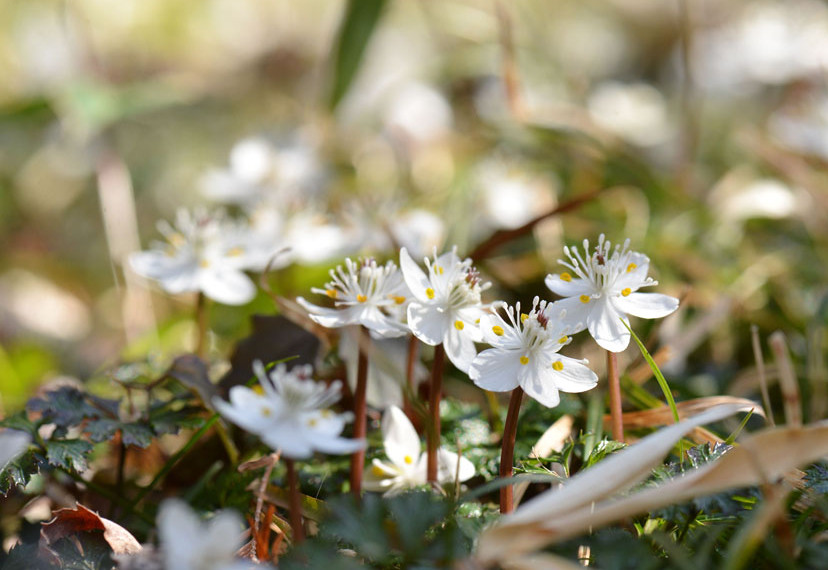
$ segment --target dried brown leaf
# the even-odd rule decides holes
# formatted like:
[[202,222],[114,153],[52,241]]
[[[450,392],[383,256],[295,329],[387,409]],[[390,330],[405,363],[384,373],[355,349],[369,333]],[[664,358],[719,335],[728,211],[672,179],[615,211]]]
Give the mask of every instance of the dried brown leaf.
[[66,508],[53,511],[54,518],[50,521],[43,524],[41,530],[41,544],[47,547],[54,544],[61,539],[84,532],[95,531],[103,531],[103,537],[112,549],[114,554],[134,554],[142,550],[142,546],[131,533],[116,523],[100,516],[93,511],[78,503],[75,509]]

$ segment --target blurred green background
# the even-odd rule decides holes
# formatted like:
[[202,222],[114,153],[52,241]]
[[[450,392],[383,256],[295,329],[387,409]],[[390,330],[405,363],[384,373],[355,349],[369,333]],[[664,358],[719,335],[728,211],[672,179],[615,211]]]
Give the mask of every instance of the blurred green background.
[[[157,240],[156,219],[172,219],[177,208],[212,204],[204,192],[206,174],[217,169],[244,169],[251,158],[236,144],[253,136],[271,143],[285,173],[299,171],[293,194],[278,194],[275,200],[293,220],[309,213],[322,219],[338,243],[276,273],[273,286],[284,296],[306,294],[345,253],[394,257],[388,235],[424,246],[454,244],[467,254],[497,230],[513,229],[567,200],[601,189],[584,208],[547,220],[492,252],[479,266],[497,283],[491,298],[529,301],[534,294],[546,295],[541,279],[556,268],[562,246],[604,234],[650,255],[660,291],[682,297],[682,310],[661,324],[638,322],[639,334],[672,351],[662,363],[682,397],[725,393],[758,397],[749,325],[756,324],[763,340],[775,329],[786,333],[807,404],[806,418],[824,418],[828,241],[828,89],[828,7],[817,1],[514,0],[379,1],[173,0],[5,0],[0,9],[0,413],[15,411],[42,383],[64,377],[84,379],[128,356],[163,355],[191,347],[191,298],[170,298],[124,269],[124,256]],[[274,311],[265,294],[242,309],[214,307],[212,356],[226,356],[232,343],[248,330],[248,314]],[[297,223],[292,244],[322,239]]]

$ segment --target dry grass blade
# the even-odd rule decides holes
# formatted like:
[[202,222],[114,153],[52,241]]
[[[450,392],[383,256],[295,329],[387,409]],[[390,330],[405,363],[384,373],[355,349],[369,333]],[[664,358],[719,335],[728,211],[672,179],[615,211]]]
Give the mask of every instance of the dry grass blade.
[[[676,406],[682,420],[699,414],[720,405],[730,405],[737,406],[740,412],[754,411],[755,414],[765,417],[764,411],[758,403],[750,399],[727,396],[712,396],[679,402]],[[667,405],[658,408],[624,413],[624,428],[641,428],[661,426],[673,423],[672,411]]]
[[785,336],[780,330],[770,334],[768,341],[774,356],[777,365],[779,384],[783,397],[783,403],[786,423],[791,426],[802,426],[802,409],[800,391],[794,367],[790,357]]
[[[803,427],[770,428],[748,437],[718,460],[682,477],[619,499],[584,505],[561,514],[539,512],[536,508],[532,518],[520,517],[520,511],[500,525],[482,534],[477,553],[486,562],[507,560],[520,557],[547,544],[568,538],[632,515],[653,510],[696,497],[732,489],[775,481],[797,466],[813,461],[828,454],[828,421]],[[551,492],[533,501],[554,508],[556,495],[566,495],[567,486],[557,493]],[[599,465],[590,471],[603,471],[604,477],[613,473]],[[615,457],[628,454],[634,446]],[[663,429],[658,435],[678,426]]]

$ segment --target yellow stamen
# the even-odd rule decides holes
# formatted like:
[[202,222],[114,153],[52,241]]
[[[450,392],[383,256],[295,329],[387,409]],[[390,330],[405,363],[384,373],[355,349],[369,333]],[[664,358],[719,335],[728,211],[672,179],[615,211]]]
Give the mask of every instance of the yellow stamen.
[[320,412],[321,417],[326,418],[326,419],[331,417],[333,413],[330,410],[326,409],[325,409]]
[[527,365],[529,362],[530,358],[526,356],[522,356],[521,355],[520,360],[521,365]]
[[356,298],[358,302],[363,303],[364,303],[367,301],[367,297],[365,295],[359,294],[358,294]]
[[632,291],[631,290],[630,288],[626,288],[621,291],[621,293],[624,297],[625,295],[625,297],[630,295]]
[[333,299],[336,299],[337,297],[337,291],[334,289],[327,289],[326,291],[326,295]]
[[569,273],[565,272],[560,275],[560,278],[562,281],[569,282],[572,280],[572,276]]
[[238,246],[232,248],[227,251],[227,255],[232,257],[236,257],[240,256],[245,252],[244,248]]
[[504,332],[503,328],[497,325],[496,325],[492,327],[492,331],[495,335],[499,336],[503,336]]
[[209,267],[210,264],[208,260],[203,259],[199,261],[199,265],[201,268],[205,268]]
[[407,297],[401,296],[394,296],[393,299],[397,305],[403,304],[405,302],[406,298]]
[[272,411],[270,408],[266,407],[262,407],[261,410],[261,414],[265,417],[270,417],[272,413]]
[[525,313],[521,313],[520,318],[520,319],[522,323],[526,321],[525,320],[529,318],[529,315]]
[[264,390],[262,386],[258,384],[252,387],[253,392],[259,395],[263,395],[264,394]]
[[168,241],[175,246],[180,246],[186,243],[186,239],[182,234],[178,233],[173,233],[168,236]]
[[590,302],[591,297],[585,294],[584,294],[579,297],[579,298],[582,303],[586,304]]
[[428,299],[434,299],[435,293],[433,289],[431,288],[427,288],[425,292]]
[[413,463],[413,459],[410,455],[406,455],[405,457],[404,455],[404,462],[409,465]]
[[632,271],[637,268],[637,264],[633,263],[631,263],[627,266],[626,271],[628,273]]
[[455,328],[458,330],[463,330],[464,328],[464,323],[460,320],[456,320],[454,323]]
[[312,418],[307,421],[307,425],[310,427],[315,427],[317,424],[317,420],[314,418]]
[[440,266],[435,266],[435,268],[438,274],[442,275],[444,273],[444,269]]
[[557,371],[559,371],[563,370],[564,366],[562,362],[561,361],[557,361],[552,364],[552,368]]
[[565,335],[558,340],[559,344],[565,344],[569,339],[569,337]]

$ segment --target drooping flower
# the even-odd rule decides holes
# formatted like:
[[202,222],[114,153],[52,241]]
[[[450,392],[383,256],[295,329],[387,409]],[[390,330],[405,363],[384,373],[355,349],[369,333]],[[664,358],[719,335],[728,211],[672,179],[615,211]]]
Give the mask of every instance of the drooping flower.
[[177,213],[175,226],[163,221],[158,224],[158,230],[166,237],[166,242],[156,242],[152,250],[132,253],[129,257],[129,264],[137,274],[157,281],[166,292],[174,294],[200,291],[213,300],[230,305],[239,305],[249,302],[256,294],[256,286],[244,272],[249,266],[248,250],[246,246],[243,228],[226,220],[221,212],[210,214],[203,210],[191,212],[181,208]]
[[482,284],[479,275],[469,259],[459,260],[455,248],[437,257],[435,250],[433,261],[425,258],[428,275],[414,262],[406,249],[402,248],[400,252],[400,266],[406,282],[414,298],[407,310],[408,325],[414,335],[424,343],[434,346],[442,343],[451,362],[465,373],[476,355],[474,342],[482,341],[482,336],[477,325],[489,307],[482,305],[481,292],[489,287],[489,283]]
[[678,299],[663,294],[638,292],[639,288],[657,285],[657,281],[648,277],[649,259],[645,254],[629,251],[629,240],[612,249],[611,242],[601,234],[594,250],[590,255],[588,239],[583,241],[584,255],[576,248],[563,248],[570,261],[559,260],[570,272],[547,275],[545,283],[553,292],[565,298],[555,303],[556,309],[566,310],[566,318],[573,323],[581,323],[579,331],[586,328],[601,347],[612,352],[622,352],[629,344],[630,334],[621,321],[628,323],[628,315],[644,318],[662,318],[678,308]]
[[185,502],[177,499],[167,499],[159,506],[158,523],[161,547],[165,570],[248,570],[272,567],[259,565],[237,558],[235,554],[242,545],[242,538],[244,527],[241,517],[230,511],[222,511],[207,523],[202,522],[197,515]]
[[312,366],[295,366],[290,372],[283,363],[268,373],[260,361],[254,361],[253,368],[262,390],[261,394],[245,386],[234,386],[229,393],[230,403],[215,397],[213,404],[220,413],[244,429],[259,436],[266,444],[276,450],[280,450],[283,456],[292,459],[306,459],[316,451],[335,454],[348,454],[364,448],[366,441],[339,437],[346,423],[352,419],[351,413],[337,414],[327,408],[340,399],[341,382],[336,381],[328,385],[311,380]]
[[365,259],[355,262],[347,258],[344,270],[341,265],[330,271],[331,280],[324,289],[312,288],[312,292],[325,295],[334,300],[335,308],[320,307],[309,302],[300,296],[296,301],[308,311],[312,320],[325,327],[336,328],[351,325],[362,325],[379,337],[393,337],[405,335],[408,330],[402,321],[406,304],[410,301],[410,294],[396,265],[391,260],[381,266],[373,259]]
[[[415,429],[403,411],[395,406],[390,406],[384,414],[382,422],[383,444],[388,461],[374,459],[371,468],[367,471],[363,484],[367,491],[383,492],[385,496],[392,496],[406,489],[426,484],[427,453],[420,451],[421,447],[420,440]],[[462,483],[475,475],[475,467],[468,459],[441,447],[438,452],[438,482],[443,485],[453,483],[457,480]]]
[[586,366],[587,360],[578,360],[558,354],[559,349],[571,342],[570,336],[578,326],[570,325],[568,319],[553,307],[535,297],[530,313],[521,313],[519,302],[513,307],[506,307],[507,322],[498,313],[486,315],[481,318],[480,326],[484,339],[492,348],[482,351],[473,361],[469,371],[470,378],[479,386],[487,390],[502,392],[514,390],[518,385],[530,396],[547,407],[556,407],[560,400],[559,391],[576,393],[591,389],[597,384],[598,376]]

